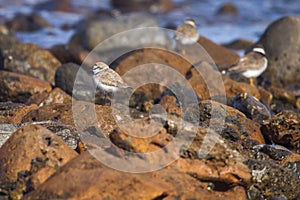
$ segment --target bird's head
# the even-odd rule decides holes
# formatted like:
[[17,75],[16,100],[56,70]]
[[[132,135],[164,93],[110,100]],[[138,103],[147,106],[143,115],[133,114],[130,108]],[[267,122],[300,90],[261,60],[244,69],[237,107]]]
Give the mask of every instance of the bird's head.
[[107,68],[109,68],[109,66],[102,62],[97,62],[93,67],[93,73],[96,74],[103,70]]

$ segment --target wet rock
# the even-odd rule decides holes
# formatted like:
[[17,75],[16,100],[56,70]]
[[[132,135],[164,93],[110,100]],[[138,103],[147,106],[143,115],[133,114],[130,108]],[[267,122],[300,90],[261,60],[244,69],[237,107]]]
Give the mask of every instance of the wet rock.
[[23,194],[33,189],[36,189],[39,185],[45,181],[62,166],[77,155],[77,153],[66,145],[61,139],[50,131],[38,125],[27,125],[29,126],[24,126],[14,133],[4,145],[0,148],[0,160],[1,166],[0,181],[3,185],[8,182],[12,182],[23,185],[22,190],[20,191],[13,188],[11,192],[9,192],[10,198],[15,195],[19,194]]
[[238,10],[236,6],[232,3],[229,2],[225,3],[222,5],[221,6],[218,10],[217,13],[219,15],[236,15],[238,14]]
[[235,53],[222,46],[219,45],[204,37],[205,36],[200,36],[200,38],[198,42],[206,51],[210,57],[211,57],[214,62],[219,68],[221,70],[223,70],[229,67],[238,62],[238,61],[240,57]]
[[254,44],[252,43],[254,42],[242,39],[238,39],[236,40],[235,40],[231,42],[224,44],[223,45],[224,47],[235,50],[243,50],[247,49]]
[[246,93],[241,93],[237,95],[236,96],[233,100],[233,107],[244,113],[248,118],[253,120],[261,124],[263,123],[263,121],[271,117],[271,114],[268,108],[257,99],[251,95]]
[[300,72],[300,57],[299,53],[300,40],[299,36],[300,32],[300,17],[287,16],[275,21],[271,24],[269,26],[261,37],[259,41],[265,47],[266,55],[269,61],[267,70],[262,75],[266,77],[271,81],[273,85],[281,87],[290,84],[300,81],[300,77],[298,75]]
[[4,102],[9,101],[23,103],[25,103],[33,94],[45,92],[50,92],[52,89],[49,83],[46,82],[38,79],[23,75],[11,72],[1,71],[0,72],[0,101]]
[[173,6],[172,0],[148,0],[130,0],[126,1],[118,0],[112,0],[112,2],[111,2],[114,7],[122,11],[128,12],[129,11],[142,11],[159,12],[165,12],[170,10],[174,7]]
[[300,114],[294,112],[289,110],[287,110],[279,113],[275,115],[268,120],[265,121],[262,127],[262,131],[265,137],[267,137],[269,140],[295,150],[298,154],[300,151]]
[[258,199],[258,196],[263,199],[278,196],[284,195],[288,199],[295,199],[300,191],[299,185],[300,183],[299,176],[290,169],[282,167],[279,165],[269,161],[260,161],[249,159],[247,162],[247,164],[251,170],[252,176],[253,186],[252,184],[247,193],[249,199]]
[[28,15],[22,14],[18,14],[15,18],[5,23],[8,28],[13,31],[18,32],[31,32],[36,31],[43,28],[47,27],[51,27],[51,25],[44,19],[40,16],[36,14]]
[[21,123],[22,120],[25,115],[31,111],[37,109],[38,107],[38,106],[34,104],[30,105],[26,105],[18,103],[6,102],[1,102],[0,105],[0,123],[17,124]]
[[17,44],[9,48],[1,51],[0,54],[2,58],[3,65],[1,68],[9,71],[16,72],[32,76],[40,79],[41,80],[45,80],[54,85],[54,75],[56,70],[61,64],[49,51],[41,49],[41,48],[33,44]]
[[[169,36],[161,30],[157,29],[151,29],[151,33],[148,29],[140,29],[133,31],[125,33],[124,31],[128,31],[133,29],[147,27],[158,27],[159,25],[156,20],[148,15],[140,13],[133,13],[129,14],[121,15],[115,18],[109,18],[91,19],[84,23],[80,26],[80,30],[83,30],[82,37],[81,36],[82,45],[91,51],[93,49],[99,53],[106,62],[110,63],[111,59],[115,59],[124,53],[129,52],[126,50],[131,50],[145,46],[152,46],[169,47],[171,43]],[[120,32],[124,32],[122,36],[112,37],[115,34],[122,33]],[[94,49],[98,44],[98,48]],[[143,37],[141,38],[141,34]]]

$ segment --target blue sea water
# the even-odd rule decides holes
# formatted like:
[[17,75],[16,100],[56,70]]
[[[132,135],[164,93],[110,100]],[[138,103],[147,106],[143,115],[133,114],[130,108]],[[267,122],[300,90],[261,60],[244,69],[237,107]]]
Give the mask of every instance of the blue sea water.
[[[243,39],[256,41],[270,23],[284,16],[292,15],[296,16],[300,16],[300,0],[211,0],[173,0],[177,8],[169,12],[154,15],[162,26],[172,25],[175,26],[182,23],[185,18],[194,18],[198,25],[200,34],[205,36],[217,43],[226,43],[238,39]],[[56,44],[63,44],[67,43],[74,33],[74,30],[61,30],[62,24],[75,24],[92,11],[99,9],[111,9],[110,0],[72,0],[73,5],[81,10],[81,12],[71,13],[57,12],[42,10],[37,12],[55,27],[31,33],[17,33],[17,37],[22,41],[36,43],[43,47],[48,48]],[[32,12],[32,7],[36,4],[47,0],[0,0],[0,23],[12,18],[18,13],[23,13],[28,14]],[[226,15],[216,15],[218,10],[225,2],[230,2],[236,6],[238,10],[238,15],[234,16]]]

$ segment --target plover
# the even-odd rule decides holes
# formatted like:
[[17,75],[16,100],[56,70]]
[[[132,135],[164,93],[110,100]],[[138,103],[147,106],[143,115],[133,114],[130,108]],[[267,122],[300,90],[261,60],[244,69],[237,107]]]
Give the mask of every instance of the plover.
[[191,19],[186,19],[183,24],[177,27],[175,34],[175,40],[179,42],[184,45],[189,45],[194,44],[198,41],[199,37],[199,36],[195,20]]
[[131,87],[127,85],[117,72],[116,72],[112,69],[106,64],[102,62],[97,62],[93,67],[93,78],[98,88],[99,88],[105,92],[105,94],[112,92],[112,93],[115,92],[120,89],[126,89],[131,88]]
[[264,49],[261,47],[255,47],[248,53],[245,56],[241,57],[237,64],[232,67],[228,69],[228,71],[222,70],[222,74],[232,75],[236,74],[240,74],[250,79],[250,85],[254,85],[254,78],[256,78],[262,74],[267,68],[268,62],[267,58],[266,58]]

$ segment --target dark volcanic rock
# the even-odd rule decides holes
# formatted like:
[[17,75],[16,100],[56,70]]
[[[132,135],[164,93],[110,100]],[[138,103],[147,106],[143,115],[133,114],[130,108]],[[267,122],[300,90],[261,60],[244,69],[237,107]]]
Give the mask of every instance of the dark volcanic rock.
[[0,101],[4,102],[9,101],[23,103],[27,102],[27,101],[33,94],[45,92],[49,92],[52,90],[51,85],[47,82],[31,77],[20,74],[14,73],[12,72],[0,71]]
[[129,0],[125,1],[121,0],[112,0],[112,5],[116,8],[122,11],[141,11],[160,12],[165,12],[170,10],[174,7],[173,6],[172,0]]
[[280,144],[290,148],[294,150],[298,153],[300,152],[300,114],[294,112],[289,110],[287,110],[279,113],[274,116],[268,120],[265,121],[263,126],[262,127],[262,131],[265,137],[266,137],[270,140],[278,144]]
[[233,107],[244,113],[247,117],[261,124],[264,122],[262,121],[268,119],[271,115],[271,114],[267,107],[263,104],[257,99],[251,95],[246,93],[242,93],[237,95],[236,96],[233,100]]
[[248,194],[248,198],[252,200],[260,199],[264,199],[276,196],[284,195],[288,199],[295,199],[300,192],[300,180],[297,174],[292,169],[286,168],[272,162],[268,161],[259,161],[251,159],[247,161],[247,165],[249,166],[252,171],[252,177],[253,185],[249,187]]
[[286,86],[296,82],[300,82],[300,53],[300,17],[284,17],[272,23],[261,37],[259,41],[264,46],[266,53],[269,62],[267,70],[262,75],[266,77],[276,86]]
[[245,115],[239,111],[229,106],[219,103],[212,101],[202,101],[199,106],[200,112],[200,122],[201,122],[208,126],[212,126],[211,128],[228,140],[234,141],[242,144],[246,147],[254,145],[249,143],[250,140],[255,142],[257,144],[261,144],[265,143],[264,139],[261,133],[259,124],[249,119],[247,119]]
[[67,63],[62,65],[57,69],[57,70],[55,74],[55,86],[60,88],[67,93],[67,94],[72,95],[74,84],[77,74],[77,73],[80,68],[80,66],[74,63]]
[[91,102],[96,102],[95,97],[96,91],[95,93],[96,88],[91,74],[91,69],[88,68],[84,66],[80,66],[74,63],[66,63],[59,67],[55,74],[55,86],[60,88],[65,92],[70,95],[74,98],[79,100],[83,100]]
[[32,44],[16,44],[6,49],[2,49],[0,53],[0,57],[2,58],[1,63],[3,63],[1,68],[9,71],[16,72],[32,76],[49,82],[54,85],[54,75],[56,70],[61,64],[49,51],[42,49],[36,45]]

